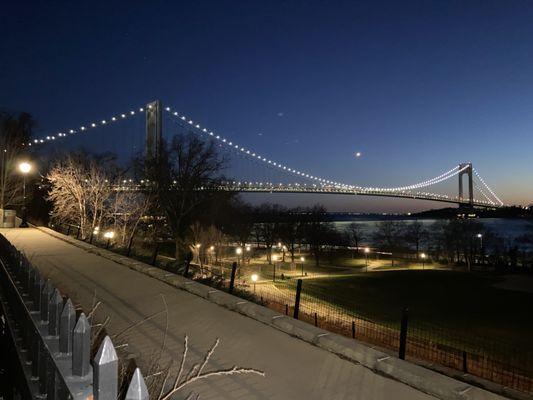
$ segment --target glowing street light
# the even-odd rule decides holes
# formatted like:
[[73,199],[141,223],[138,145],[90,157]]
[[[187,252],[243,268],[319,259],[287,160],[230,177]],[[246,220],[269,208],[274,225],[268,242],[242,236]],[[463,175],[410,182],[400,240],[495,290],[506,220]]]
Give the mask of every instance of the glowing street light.
[[480,249],[482,264],[484,260],[483,253],[483,235],[480,233],[479,233],[475,236],[480,239]]
[[304,267],[305,257],[301,256],[303,257],[300,257],[301,265],[301,276],[304,276]]
[[23,176],[23,199],[22,216],[22,220],[20,226],[22,228],[28,227],[27,219],[26,200],[26,175],[31,171],[32,167],[32,165],[28,162],[22,161],[24,162],[19,163],[18,167]]
[[370,249],[367,247],[364,248],[365,258],[365,263],[366,267],[365,268],[365,272],[368,272],[368,254],[370,253]]
[[254,295],[256,291],[256,283],[258,279],[258,275],[257,274],[253,274],[252,273],[251,278],[254,284]]
[[242,253],[242,249],[241,247],[237,247],[235,251],[237,255],[241,255]]
[[104,233],[104,237],[107,238],[106,250],[108,247],[109,249],[110,241],[115,235],[116,234],[112,231],[108,231]]
[[421,253],[420,256],[422,260],[422,264],[423,270],[425,265],[425,260],[427,256],[425,253]]
[[30,163],[26,162],[21,162],[19,165],[19,169],[23,174],[27,174],[31,171],[32,167]]

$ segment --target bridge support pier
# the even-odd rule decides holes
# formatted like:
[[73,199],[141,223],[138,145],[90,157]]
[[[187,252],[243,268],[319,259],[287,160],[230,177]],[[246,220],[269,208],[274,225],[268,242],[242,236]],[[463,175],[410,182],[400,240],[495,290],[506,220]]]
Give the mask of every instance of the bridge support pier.
[[159,157],[161,151],[162,141],[162,105],[160,100],[156,100],[146,105],[146,158],[151,159],[155,159]]
[[458,197],[461,202],[464,200],[463,183],[463,175],[467,174],[468,178],[468,187],[469,195],[468,199],[470,207],[473,207],[474,200],[473,197],[474,197],[473,188],[472,163],[459,163],[459,169],[462,170],[458,175],[459,179],[459,193]]

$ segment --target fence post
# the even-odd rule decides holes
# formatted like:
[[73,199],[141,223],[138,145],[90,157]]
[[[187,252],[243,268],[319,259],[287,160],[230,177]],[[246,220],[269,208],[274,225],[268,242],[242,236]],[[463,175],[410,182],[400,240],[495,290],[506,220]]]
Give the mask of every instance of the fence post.
[[33,289],[35,281],[35,271],[33,267],[29,263],[28,272],[27,285],[27,289],[29,296],[29,298],[31,301],[33,297],[32,294]]
[[42,290],[41,295],[41,303],[40,301],[41,311],[40,315],[42,323],[43,322],[47,322],[49,318],[49,301],[53,291],[53,286],[50,280],[51,279],[48,279]]
[[155,247],[152,258],[151,265],[155,266],[154,265],[156,264],[157,258],[159,247],[159,242],[156,241]]
[[32,358],[31,359],[32,363],[31,374],[33,378],[38,378],[39,374],[39,365],[41,361],[42,363],[41,357],[40,350],[39,352],[40,346],[40,340],[39,333],[37,332],[33,332],[32,344],[32,348],[31,350],[32,354]]
[[356,331],[356,326],[355,321],[352,321],[352,338],[355,339]]
[[79,239],[81,226],[78,226],[77,230],[76,239]]
[[41,294],[44,284],[43,278],[42,277],[38,270],[35,270],[34,276],[33,299],[34,303],[33,306],[33,310],[36,311],[40,311],[41,307]]
[[75,376],[84,376],[89,373],[90,361],[90,338],[91,334],[90,329],[90,325],[84,313],[82,313],[79,318],[73,330],[72,347],[72,371]]
[[467,358],[467,352],[465,351],[463,351],[463,371],[464,373],[468,373]]
[[294,311],[293,315],[294,319],[298,319],[299,315],[300,300],[302,285],[302,279],[298,279],[297,281],[296,294],[295,300]]
[[59,400],[59,382],[53,359],[51,356],[48,361],[47,380],[47,395],[46,400]]
[[139,368],[136,368],[133,375],[128,388],[126,395],[125,400],[149,400],[148,390],[141,372]]
[[59,348],[61,353],[68,354],[72,352],[72,346],[73,332],[76,314],[75,315],[75,310],[71,300],[67,299],[60,317],[60,329]]
[[48,331],[50,335],[55,336],[59,336],[59,330],[60,318],[63,305],[63,300],[61,295],[57,287],[53,292],[52,296],[50,297],[49,304],[49,320]]
[[70,224],[67,225],[68,227],[66,235],[69,236],[70,235],[70,231],[71,227]]
[[189,275],[190,261],[191,260],[186,260],[185,263],[185,267],[183,276],[186,277]]
[[91,232],[89,242],[89,244],[92,244],[93,239],[93,235],[94,231],[92,229]]
[[118,358],[114,347],[109,336],[106,336],[103,341],[94,359],[93,378],[93,388],[94,400],[117,400],[118,378]]
[[408,326],[408,309],[407,307],[403,309],[402,313],[401,324],[400,333],[399,354],[399,358],[403,360],[405,360],[406,348],[407,334]]
[[46,394],[47,388],[47,372],[49,368],[49,358],[48,351],[44,345],[41,341],[39,344],[39,365],[38,369],[39,385],[39,394]]
[[314,316],[315,327],[318,327],[318,317],[316,312],[315,311]]
[[237,264],[238,263],[234,262],[232,264],[231,276],[230,280],[229,293],[231,294],[233,293],[235,277],[237,268]]

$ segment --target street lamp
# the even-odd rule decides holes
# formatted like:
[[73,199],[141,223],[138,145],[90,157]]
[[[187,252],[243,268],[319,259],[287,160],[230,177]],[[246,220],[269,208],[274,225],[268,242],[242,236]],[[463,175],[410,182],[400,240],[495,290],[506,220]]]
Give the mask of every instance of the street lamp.
[[304,267],[305,257],[301,256],[303,257],[300,257],[300,258],[302,269],[301,275],[304,276]]
[[110,241],[114,236],[116,234],[112,231],[108,231],[104,233],[104,237],[107,238],[106,250],[108,247],[109,249]]
[[256,292],[256,283],[258,279],[258,275],[256,274],[252,274],[251,278],[254,284],[254,295]]
[[26,175],[31,171],[32,167],[30,163],[25,161],[20,163],[19,163],[18,167],[23,176],[23,199],[22,216],[22,220],[20,226],[22,228],[28,227],[27,219],[26,200]]
[[425,260],[427,256],[425,253],[421,253],[420,256],[422,260],[422,264],[423,270],[425,265]]
[[368,270],[368,255],[370,251],[371,250],[367,247],[366,246],[364,250],[365,256],[365,263],[366,265],[365,272],[369,271]]
[[273,267],[273,282],[275,282],[276,276],[276,265],[277,257],[276,255],[272,255]]
[[483,235],[480,233],[479,233],[475,236],[480,239],[480,250],[482,263],[482,265],[484,260],[483,253]]
[[239,261],[240,257],[239,257],[243,252],[243,251],[241,247],[237,247],[235,251],[235,252],[237,256],[237,263],[239,263]]

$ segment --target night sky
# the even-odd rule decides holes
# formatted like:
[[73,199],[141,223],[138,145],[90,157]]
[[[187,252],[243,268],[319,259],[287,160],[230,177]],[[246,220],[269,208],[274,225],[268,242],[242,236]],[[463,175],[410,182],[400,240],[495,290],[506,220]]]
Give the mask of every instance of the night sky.
[[[4,1],[0,15],[0,108],[31,112],[39,122],[39,134],[46,134],[118,113],[157,99],[235,141],[282,162],[317,175],[360,186],[401,186],[433,177],[463,161],[470,161],[506,203],[533,203],[533,1],[346,1],[312,1],[50,2]],[[320,201],[331,210],[368,211],[413,211],[442,205],[413,201],[332,196],[274,196],[260,199],[305,205]]]

